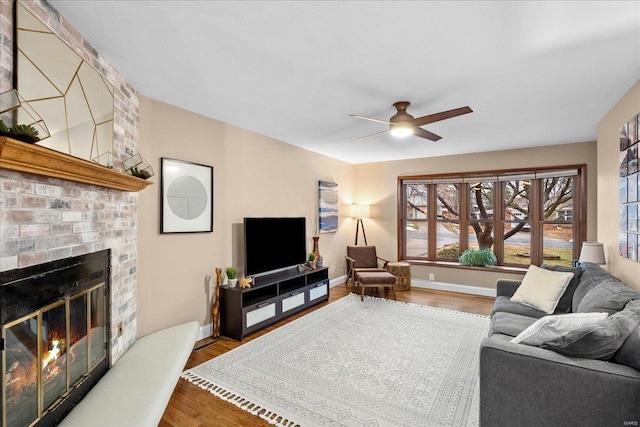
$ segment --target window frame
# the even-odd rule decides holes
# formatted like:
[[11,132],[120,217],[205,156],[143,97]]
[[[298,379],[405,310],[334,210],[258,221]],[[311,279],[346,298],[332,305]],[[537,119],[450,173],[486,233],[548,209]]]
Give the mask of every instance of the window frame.
[[[456,260],[438,258],[436,233],[438,221],[437,210],[437,184],[460,184],[458,194],[460,211],[458,217],[460,230],[459,237],[459,249],[461,254],[469,245],[469,218],[470,190],[472,181],[493,181],[493,211],[492,218],[494,243],[492,249],[499,261],[497,268],[521,268],[528,264],[516,264],[504,263],[504,238],[505,212],[503,191],[505,181],[509,181],[512,177],[533,176],[532,187],[530,194],[530,218],[526,218],[530,225],[531,239],[530,264],[539,265],[543,263],[543,246],[544,224],[557,223],[557,220],[544,219],[542,208],[543,200],[542,187],[544,179],[554,176],[566,176],[573,175],[572,191],[573,207],[573,217],[572,221],[562,220],[563,224],[573,224],[572,260],[578,259],[582,243],[586,240],[587,224],[587,169],[585,164],[556,166],[455,173],[398,176],[397,183],[398,206],[397,223],[397,237],[398,259],[417,264],[441,264],[454,267],[459,265]],[[405,184],[428,184],[428,218],[419,220],[427,223],[427,256],[407,256],[406,209],[407,200],[405,190]]]

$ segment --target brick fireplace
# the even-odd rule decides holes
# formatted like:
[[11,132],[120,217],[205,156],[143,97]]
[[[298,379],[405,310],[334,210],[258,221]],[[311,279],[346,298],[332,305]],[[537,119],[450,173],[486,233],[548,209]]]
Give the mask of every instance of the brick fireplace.
[[[113,363],[134,343],[136,335],[137,206],[139,197],[136,192],[123,191],[50,177],[0,168],[0,271],[18,269],[107,249],[111,251],[111,278],[110,317],[107,322],[111,338],[109,359]],[[24,2],[26,7],[114,85],[114,142],[113,147],[114,169],[122,171],[121,161],[138,152],[138,94],[108,62],[49,4],[42,0]],[[0,0],[0,93],[13,88],[13,0]],[[122,339],[117,339],[117,324],[123,324]]]

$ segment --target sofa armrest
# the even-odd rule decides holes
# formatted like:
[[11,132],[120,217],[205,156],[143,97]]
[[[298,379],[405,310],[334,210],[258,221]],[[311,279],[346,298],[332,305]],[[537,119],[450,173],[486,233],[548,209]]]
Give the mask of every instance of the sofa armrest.
[[519,286],[520,286],[521,282],[519,281],[504,279],[498,279],[496,285],[496,297],[503,296],[511,297],[516,291]]
[[510,342],[510,337],[495,335],[483,340],[480,350],[480,426],[514,426],[569,425],[592,426],[617,425],[637,425],[640,419],[640,371],[627,366],[602,361],[566,357],[552,351]]

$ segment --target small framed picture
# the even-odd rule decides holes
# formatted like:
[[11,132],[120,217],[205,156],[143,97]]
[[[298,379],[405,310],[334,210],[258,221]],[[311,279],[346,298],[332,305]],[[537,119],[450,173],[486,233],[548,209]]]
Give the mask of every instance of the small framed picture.
[[318,202],[319,233],[325,233],[336,232],[338,229],[338,204],[339,200],[338,195],[338,184],[324,181],[319,181],[319,204]]
[[213,167],[184,161],[166,158],[161,158],[161,233],[197,233],[213,231]]

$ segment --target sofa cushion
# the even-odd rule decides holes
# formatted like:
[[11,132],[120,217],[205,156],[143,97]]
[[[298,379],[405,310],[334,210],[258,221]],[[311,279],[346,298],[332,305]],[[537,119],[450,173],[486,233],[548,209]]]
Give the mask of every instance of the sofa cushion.
[[489,336],[496,334],[503,334],[511,337],[515,337],[534,323],[538,319],[530,317],[511,313],[499,312],[492,315],[489,330]]
[[542,264],[541,268],[553,271],[566,272],[571,272],[574,276],[570,281],[565,291],[562,295],[555,310],[557,312],[563,312],[567,313],[572,311],[572,303],[573,295],[578,286],[583,269],[579,267],[569,267],[558,265],[552,265]]
[[498,296],[493,305],[492,311],[492,315],[496,313],[501,312],[511,313],[534,318],[534,320],[542,317],[548,314],[547,313],[532,307],[513,301],[512,301],[510,297],[502,296]]
[[630,335],[626,340],[618,351],[614,356],[614,362],[621,364],[628,365],[640,370],[640,326],[638,326]]
[[624,309],[593,325],[584,327],[571,331],[565,335],[545,343],[541,346],[564,355],[584,358],[608,360],[615,354],[629,336],[640,324],[640,300],[628,302]]
[[576,289],[573,295],[572,306],[575,311],[584,297],[592,288],[604,282],[611,281],[620,281],[616,277],[610,274],[598,265],[586,262],[581,264],[581,268],[583,271]]
[[608,280],[594,287],[588,291],[577,307],[575,311],[580,312],[605,312],[612,314],[623,309],[628,302],[636,299],[640,299],[640,293],[628,287],[619,281]]
[[605,319],[609,315],[606,313],[569,313],[567,314],[553,315],[545,316],[535,322],[525,330],[511,340],[515,343],[520,343],[533,346],[539,346],[546,342],[559,338],[576,329],[596,324]]
[[534,265],[530,265],[523,279],[521,284],[516,291],[511,300],[517,302],[536,308],[548,314],[553,313],[561,297],[574,275],[569,272],[557,272],[543,269]]

